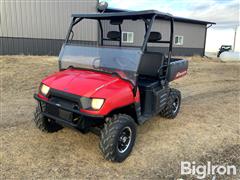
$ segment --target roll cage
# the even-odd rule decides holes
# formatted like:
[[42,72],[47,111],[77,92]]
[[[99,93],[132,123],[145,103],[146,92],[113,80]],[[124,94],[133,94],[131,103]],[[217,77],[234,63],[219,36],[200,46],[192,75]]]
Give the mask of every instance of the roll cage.
[[[142,20],[145,24],[145,32],[144,39],[143,43],[141,47],[141,51],[144,53],[147,49],[148,45],[148,43],[161,43],[168,44],[168,53],[166,61],[166,69],[165,74],[167,75],[169,70],[169,66],[171,59],[173,43],[174,25],[174,18],[171,14],[165,13],[160,12],[155,10],[150,10],[146,11],[135,11],[127,12],[107,13],[85,14],[72,14],[72,20],[65,40],[65,44],[67,44],[68,43],[72,33],[73,36],[73,30],[72,30],[74,26],[84,19],[86,19],[97,20],[99,25],[100,33],[100,45],[102,46],[104,45],[104,41],[118,41],[121,48],[122,44],[122,37],[121,35],[119,39],[111,40],[113,39],[108,39],[103,37],[103,30],[102,21],[105,20],[109,20],[115,22],[114,26],[115,25],[118,25],[119,33],[122,34],[122,29],[121,25],[123,20]],[[165,20],[170,21],[170,35],[169,40],[165,41],[160,40],[156,41],[149,41],[149,39],[151,32],[152,26],[154,22],[157,19],[161,19]],[[134,88],[134,94],[136,94],[137,86],[137,82]],[[165,79],[165,83],[168,83],[166,77]]]

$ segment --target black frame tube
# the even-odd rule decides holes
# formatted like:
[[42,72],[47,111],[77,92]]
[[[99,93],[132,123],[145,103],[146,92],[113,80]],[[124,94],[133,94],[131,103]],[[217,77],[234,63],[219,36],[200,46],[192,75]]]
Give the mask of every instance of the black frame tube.
[[120,34],[119,46],[121,47],[122,45],[122,33],[121,24],[118,25]]
[[160,43],[165,44],[170,44],[172,42],[168,41],[151,41],[153,42],[149,41],[149,43],[158,43],[162,44]]
[[104,115],[98,115],[85,113],[78,110],[71,109],[67,107],[63,106],[58,106],[56,103],[48,101],[49,100],[45,100],[37,96],[39,95],[35,94],[34,94],[33,98],[34,96],[34,100],[35,98],[38,102],[42,103],[42,102],[53,106],[58,108],[61,109],[74,113],[80,115],[88,117],[99,118],[104,118]]
[[[149,22],[147,19],[143,19],[145,26],[145,31],[144,38],[145,38],[148,30]],[[147,45],[145,49],[147,52]]]
[[[174,18],[170,18],[172,19],[169,21],[171,21],[170,30],[170,42],[169,46],[168,59],[166,72],[166,76],[167,76],[169,71],[169,67],[171,59],[173,46],[173,42],[174,30]],[[167,78],[165,80],[167,81]],[[167,82],[165,82],[167,83],[169,82]]]
[[144,52],[147,46],[148,41],[151,31],[153,23],[156,17],[156,15],[154,15],[151,19],[151,20],[147,28],[147,32],[145,36],[145,37],[141,50]]
[[[167,62],[165,78],[165,85],[167,85],[168,84],[167,79],[167,77],[169,70],[170,63],[172,54],[173,46],[174,28],[174,19],[172,16],[170,19],[170,39],[169,41],[165,41],[151,42],[149,43],[164,43],[169,44],[169,49],[168,53]],[[145,52],[143,51],[147,50],[147,46],[148,42],[152,27],[152,25],[155,20],[157,16],[158,15],[154,15],[149,23],[147,20],[144,20],[145,24],[145,32],[146,30],[144,42],[142,46],[142,51]],[[136,87],[134,87],[134,95],[136,95],[136,90],[138,79],[138,77],[137,76],[136,83]]]
[[[143,44],[141,50],[144,52],[147,46],[148,41],[155,18],[156,20],[157,15],[154,15],[149,22],[146,19],[144,20],[145,24],[145,36]],[[171,57],[173,44],[174,25],[174,18],[172,18],[170,19],[171,23],[170,41],[166,41],[150,42],[151,43],[168,43],[170,44],[169,47],[168,60],[169,58],[169,54]],[[74,17],[73,16],[72,21],[68,30],[67,37],[66,35],[65,43],[67,43],[71,34],[72,30],[73,27],[82,20],[85,18],[78,18]],[[103,38],[103,29],[102,25],[101,20],[97,19],[95,20],[98,20],[100,28],[101,44],[102,46],[103,44],[103,40],[108,40]],[[119,26],[119,31],[121,35],[120,38],[119,42],[119,46],[123,45],[122,44],[122,32],[121,25],[117,25]]]
[[[103,30],[102,23],[100,19],[98,19],[100,30],[100,43],[102,47],[103,45],[104,40],[108,41],[112,41],[114,40],[104,38],[103,35]],[[118,25],[118,26],[120,34],[120,39],[116,41],[119,41],[119,45],[121,48],[122,44],[122,31],[121,24]]]
[[[71,22],[70,25],[70,26],[67,33],[65,40],[64,45],[68,43],[69,39],[70,36],[73,31],[72,30],[73,27],[83,19],[85,18],[79,18],[73,17]],[[59,63],[58,61],[59,69],[59,70],[63,69],[61,67],[61,61],[59,57]],[[61,56],[60,54],[59,56]]]
[[[166,71],[166,76],[168,75],[169,67],[171,59],[172,52],[173,46],[174,27],[174,19],[172,16],[170,19],[170,41],[159,41],[154,43],[168,43],[169,45],[168,59]],[[143,20],[145,23],[145,33],[144,40],[143,44],[141,48],[142,52],[146,52],[145,51],[147,48],[148,40],[151,32],[152,26],[157,16],[156,13],[155,16],[154,14],[149,22],[147,19],[143,19]],[[72,28],[84,18],[81,18],[73,17],[66,37],[65,43],[68,43],[68,41],[72,31]],[[95,19],[99,21],[101,39],[100,39],[102,47],[103,45],[103,41],[109,39],[104,39],[103,36],[103,29],[102,24],[100,19]],[[122,31],[120,23],[119,25],[118,25],[121,36],[120,37],[119,44],[120,48],[122,45]],[[133,91],[134,91],[134,95],[136,95],[137,87],[137,81],[136,84]],[[167,78],[165,78],[165,82],[168,83],[167,80]],[[138,78],[137,76],[136,80],[136,82]],[[149,43],[153,43],[155,42],[151,42]]]
[[68,41],[72,31],[72,28],[84,18],[79,18],[73,17],[69,28],[68,31],[65,41],[65,43],[68,43]]
[[103,46],[103,29],[101,20],[98,19],[99,24],[100,28],[100,38],[101,46]]

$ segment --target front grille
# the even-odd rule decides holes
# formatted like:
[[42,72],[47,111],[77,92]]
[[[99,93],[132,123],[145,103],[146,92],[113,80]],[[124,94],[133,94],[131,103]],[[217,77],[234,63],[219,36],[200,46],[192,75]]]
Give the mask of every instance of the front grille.
[[68,111],[63,110],[60,108],[58,107],[65,107],[69,109],[78,110],[81,108],[80,97],[80,96],[75,95],[67,93],[53,89],[51,89],[49,95],[49,101],[57,105],[57,106],[49,104],[47,104],[46,109],[46,113],[47,113],[54,116],[62,118],[66,120],[72,120],[73,118],[73,113]]
[[70,108],[76,107],[75,108],[75,109],[78,108],[78,109],[82,107],[81,104],[80,100],[81,96],[78,96],[73,94],[67,93],[53,89],[50,90],[50,95],[49,97],[50,101],[54,101],[53,102],[57,101],[61,103],[63,103],[68,106],[72,106]]
[[46,104],[46,113],[47,113],[54,116],[58,117],[59,113],[59,108],[55,106],[48,104]]
[[73,119],[73,114],[72,112],[61,109],[60,107],[65,107],[69,109],[71,109],[78,110],[75,108],[79,106],[74,102],[68,101],[60,98],[54,97],[52,97],[48,100],[51,102],[57,105],[55,106],[56,105],[47,104],[46,109],[46,113],[47,113],[56,117],[58,117],[68,121],[72,121]]

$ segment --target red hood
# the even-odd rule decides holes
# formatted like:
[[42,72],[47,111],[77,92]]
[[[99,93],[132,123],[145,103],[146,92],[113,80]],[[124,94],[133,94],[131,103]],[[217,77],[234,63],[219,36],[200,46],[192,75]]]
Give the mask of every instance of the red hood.
[[93,97],[97,92],[106,87],[109,87],[106,89],[113,89],[120,88],[120,86],[125,85],[130,86],[130,83],[124,81],[118,77],[102,73],[84,70],[70,69],[66,69],[68,70],[61,71],[54,74],[44,79],[42,82],[51,88],[53,88],[62,91],[81,96],[89,97]]

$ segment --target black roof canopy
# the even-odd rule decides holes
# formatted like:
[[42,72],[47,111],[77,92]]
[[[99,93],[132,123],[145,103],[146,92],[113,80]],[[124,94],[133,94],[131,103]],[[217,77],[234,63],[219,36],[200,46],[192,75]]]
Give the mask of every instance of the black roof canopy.
[[166,13],[164,13],[154,10],[146,10],[144,11],[133,11],[115,12],[104,13],[86,14],[72,14],[72,17],[82,18],[91,19],[97,19],[102,20],[115,18],[118,19],[141,19],[146,18],[144,19],[152,18],[155,14],[156,16],[156,18],[166,19],[170,19],[174,17],[170,14]]
[[[212,22],[199,20],[186,18],[174,16],[170,14],[163,13],[158,11],[153,10],[149,10],[147,11],[139,11],[142,12],[148,12],[152,11],[167,15],[169,15],[174,18],[174,21],[179,22],[189,23],[194,24],[199,24],[203,25],[212,24],[217,24],[214,22]],[[109,8],[105,10],[105,14],[112,13],[110,14],[114,13],[129,12],[140,12],[138,11],[134,11],[126,10],[111,8]],[[155,18],[160,19],[165,19],[167,18],[162,18],[162,16],[158,16]]]

